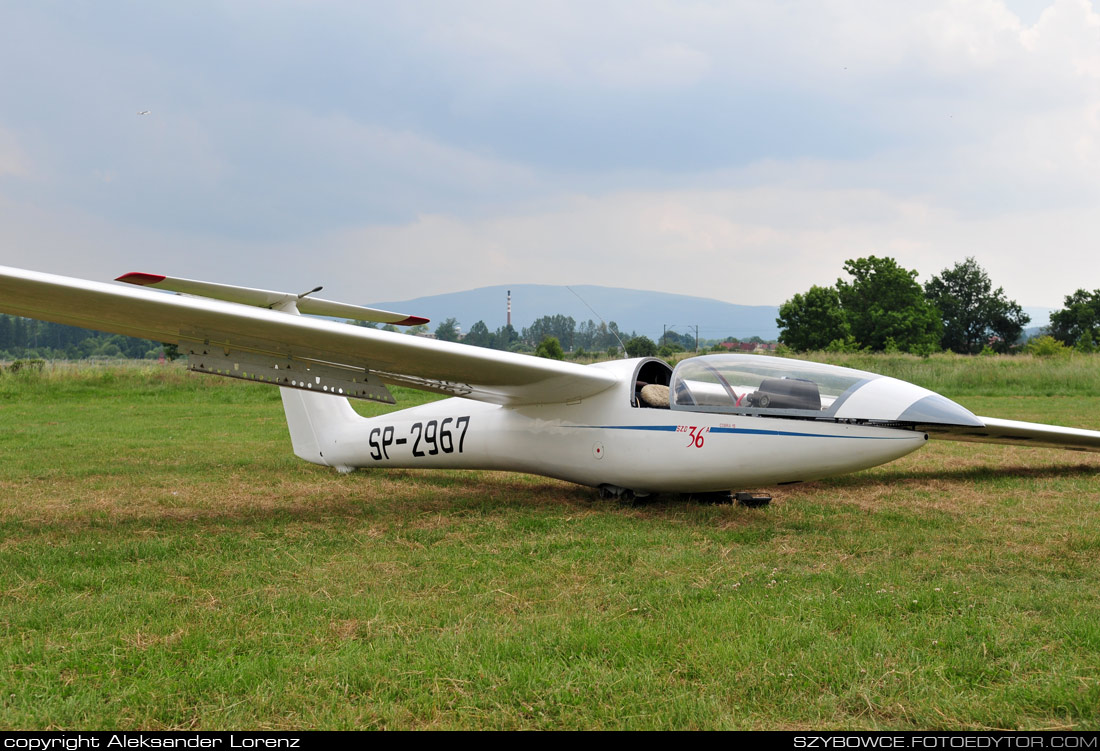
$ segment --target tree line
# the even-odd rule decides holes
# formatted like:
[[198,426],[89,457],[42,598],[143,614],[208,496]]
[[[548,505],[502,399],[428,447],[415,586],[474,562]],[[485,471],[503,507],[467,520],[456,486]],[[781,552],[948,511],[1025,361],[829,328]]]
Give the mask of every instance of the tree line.
[[[491,332],[483,320],[475,323],[463,337],[456,319],[448,318],[437,326],[434,334],[438,340],[459,341],[476,346],[532,354],[559,359],[598,356],[618,357],[625,351],[628,356],[668,356],[680,352],[714,347],[719,341],[706,339],[697,342],[694,335],[667,330],[656,342],[647,337],[621,330],[617,323],[588,320],[577,324],[573,317],[557,314],[542,317],[519,331],[507,324]],[[177,347],[148,340],[105,333],[56,323],[0,314],[0,360],[118,358],[141,359],[177,356]],[[418,335],[429,333],[427,325],[406,328],[353,321],[347,323]],[[736,337],[726,337],[722,342],[739,342]],[[748,341],[756,343],[764,342],[760,337],[753,337]]]
[[57,359],[118,358],[142,359],[159,357],[165,348],[162,344],[147,340],[104,333],[66,325],[9,315],[0,314],[0,360],[14,360],[28,358]]
[[[779,307],[780,342],[797,351],[824,350],[904,351],[921,354],[944,350],[973,355],[984,351],[1009,352],[1020,346],[1023,333],[1030,319],[1018,303],[1007,298],[1001,286],[994,289],[987,272],[971,256],[934,276],[923,287],[916,281],[917,271],[903,268],[892,258],[869,257],[846,261],[843,268],[850,278],[839,278],[833,287],[812,286],[807,292],[796,294]],[[1065,298],[1066,307],[1051,314],[1048,332],[1056,341],[1088,351],[1094,350],[1100,323],[1100,289],[1090,293],[1082,288]]]
[[628,334],[622,331],[615,321],[597,323],[590,319],[578,325],[573,317],[560,314],[543,316],[518,332],[509,323],[492,332],[481,319],[473,324],[465,335],[460,337],[459,325],[456,319],[448,318],[438,326],[435,332],[436,338],[447,341],[459,341],[476,346],[508,351],[535,352],[542,343],[550,339],[556,340],[563,352],[587,352],[598,353],[613,349],[618,353],[621,342],[636,336],[633,332]]
[[[451,317],[440,323],[435,332],[436,338],[447,341],[459,341],[476,346],[562,359],[567,355],[577,358],[606,354],[610,357],[619,357],[624,351],[629,357],[656,356],[668,357],[679,352],[713,348],[719,344],[719,340],[698,339],[696,335],[668,330],[656,341],[632,331],[626,334],[614,321],[597,323],[590,319],[578,324],[573,317],[560,314],[542,316],[518,332],[508,324],[491,332],[483,321],[477,321],[463,337],[460,333],[458,321]],[[727,337],[720,342],[740,342],[736,337]],[[749,341],[753,343],[764,343],[760,337],[752,337]]]

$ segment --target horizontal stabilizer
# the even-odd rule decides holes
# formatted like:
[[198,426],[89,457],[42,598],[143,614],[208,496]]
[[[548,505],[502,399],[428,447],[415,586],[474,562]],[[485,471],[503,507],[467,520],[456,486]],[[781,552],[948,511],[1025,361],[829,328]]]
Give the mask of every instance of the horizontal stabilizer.
[[277,309],[284,304],[294,302],[299,313],[347,319],[410,326],[428,323],[430,319],[322,299],[304,295],[200,281],[138,272],[131,272],[118,277],[117,281],[158,289],[259,307]]

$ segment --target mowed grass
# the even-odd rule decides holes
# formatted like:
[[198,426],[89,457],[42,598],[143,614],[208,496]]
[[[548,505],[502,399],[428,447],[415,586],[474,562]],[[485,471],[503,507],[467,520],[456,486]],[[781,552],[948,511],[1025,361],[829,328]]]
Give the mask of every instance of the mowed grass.
[[[1100,454],[935,442],[903,460],[849,477],[775,489],[768,509],[698,505],[671,498],[630,509],[596,498],[594,491],[550,480],[495,472],[364,471],[344,476],[293,458],[276,389],[149,366],[66,369],[36,377],[0,377],[0,728],[619,728],[623,729],[854,728],[1097,728],[1100,715]],[[997,387],[959,399],[977,413],[1100,429],[1100,374],[1035,398]],[[1036,391],[1048,364],[1034,360],[1030,373]],[[397,389],[401,407],[430,397]],[[952,366],[963,380],[973,359]]]

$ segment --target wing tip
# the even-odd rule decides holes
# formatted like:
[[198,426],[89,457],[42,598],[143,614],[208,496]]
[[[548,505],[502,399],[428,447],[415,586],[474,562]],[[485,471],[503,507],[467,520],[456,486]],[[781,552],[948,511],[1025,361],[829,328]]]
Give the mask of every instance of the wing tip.
[[417,316],[410,316],[400,321],[396,321],[394,325],[405,326],[412,326],[426,324],[430,322],[430,319]]
[[116,278],[115,281],[123,282],[143,286],[148,286],[157,284],[164,281],[166,277],[162,275],[151,274],[139,272],[129,272]]

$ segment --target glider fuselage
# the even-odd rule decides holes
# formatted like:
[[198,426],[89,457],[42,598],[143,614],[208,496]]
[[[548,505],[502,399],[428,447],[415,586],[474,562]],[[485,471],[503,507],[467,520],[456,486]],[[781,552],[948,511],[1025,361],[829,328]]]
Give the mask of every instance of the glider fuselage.
[[[326,424],[339,426],[319,438],[317,451],[294,449],[304,459],[346,470],[375,467],[492,469],[533,473],[587,485],[630,489],[639,495],[658,492],[716,492],[817,479],[875,466],[906,455],[923,445],[928,436],[913,430],[804,419],[791,419],[637,407],[631,376],[639,361],[619,361],[605,365],[621,372],[619,383],[601,393],[572,403],[507,407],[461,398],[451,398],[369,419],[326,420]],[[302,398],[318,405],[328,396],[284,392],[284,399]]]

